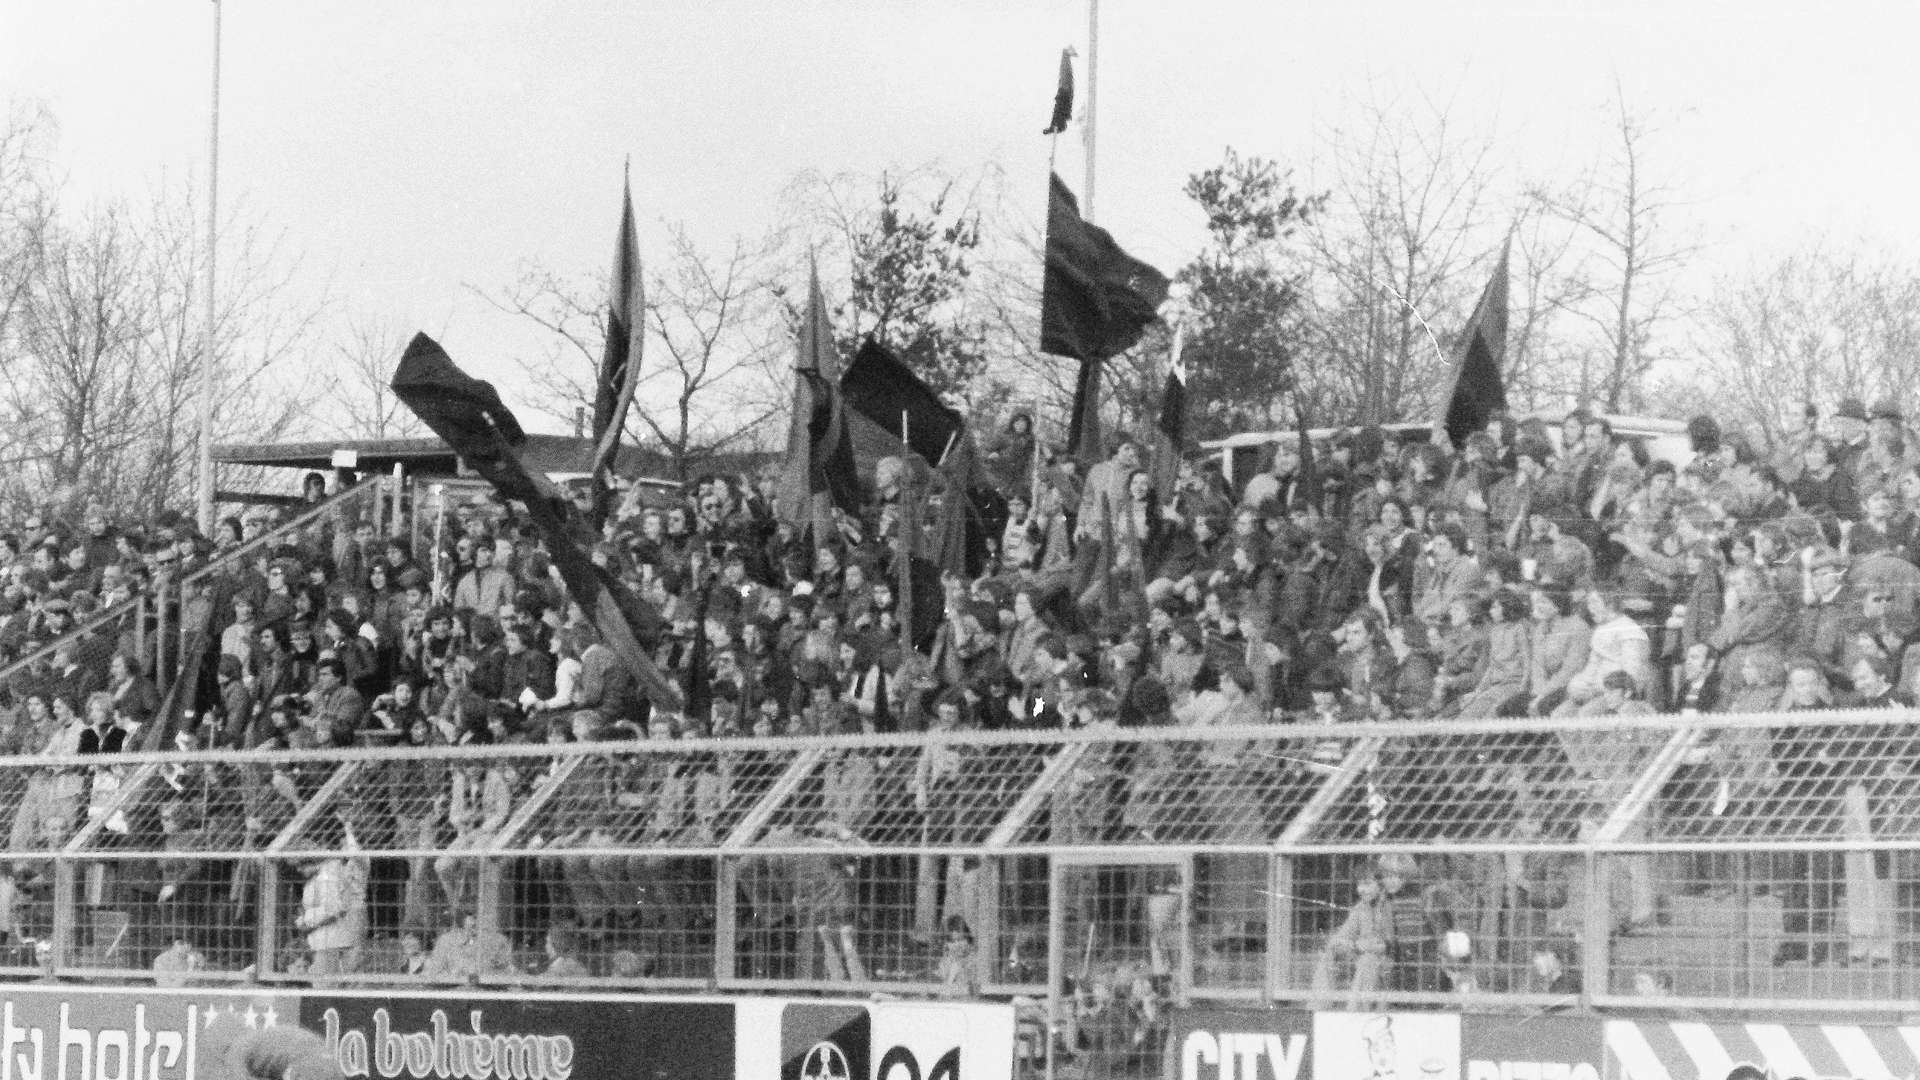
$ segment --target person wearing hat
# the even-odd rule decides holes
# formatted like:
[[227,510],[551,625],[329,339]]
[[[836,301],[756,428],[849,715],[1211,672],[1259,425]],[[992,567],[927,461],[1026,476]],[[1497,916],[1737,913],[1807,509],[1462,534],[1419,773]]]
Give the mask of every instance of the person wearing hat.
[[1869,427],[1863,451],[1849,464],[1856,490],[1864,494],[1891,488],[1897,484],[1899,475],[1908,467],[1920,459],[1907,444],[1903,426],[1903,416],[1897,403],[1888,398],[1875,403],[1870,415]]
[[1837,465],[1849,470],[1866,448],[1867,438],[1868,414],[1860,398],[1851,395],[1841,399],[1832,417],[1833,437],[1832,457]]

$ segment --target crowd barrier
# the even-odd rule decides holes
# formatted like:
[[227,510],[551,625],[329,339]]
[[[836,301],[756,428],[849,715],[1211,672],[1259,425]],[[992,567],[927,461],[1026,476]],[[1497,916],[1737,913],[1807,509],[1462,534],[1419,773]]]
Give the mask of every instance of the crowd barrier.
[[1848,1078],[1852,1080],[1904,1080],[1920,1074],[1920,1026],[1842,1018],[1822,1024],[1791,1016],[1750,1014],[1736,1019],[1675,1019],[1659,1016],[1607,1018],[1528,1013],[1500,1015],[1476,1013],[1194,1008],[1177,1011],[1172,1020],[1165,1072],[1166,1080],[1505,1080],[1769,1080],[1791,1078]]
[[[0,978],[125,982],[152,978],[163,954],[192,955],[195,981],[342,988],[420,985],[404,964],[409,932],[425,947],[465,926],[499,944],[487,961],[439,971],[429,982],[464,988],[1022,998],[1021,1060],[1083,1076],[1158,1073],[1171,1010],[1182,1005],[1282,1003],[1328,1011],[1428,1008],[1604,1015],[1621,1008],[1730,1009],[1897,1016],[1920,996],[1920,735],[1905,712],[1837,712],[1729,717],[1658,717],[983,733],[235,754],[0,759],[0,812],[13,814],[10,853],[0,880]],[[357,881],[367,903],[350,948],[322,963],[311,923],[314,881],[329,874]],[[556,946],[577,961],[566,976],[542,974]]]
[[30,1080],[244,1080],[235,1058],[276,1042],[260,1034],[275,1028],[305,1028],[345,1077],[426,1080],[612,1080],[616,1078],[690,1077],[724,1080],[1010,1080],[1013,1013],[1004,1005],[762,998],[656,998],[484,993],[441,994],[198,989],[99,989],[61,985],[14,986],[0,1005],[0,1076]]

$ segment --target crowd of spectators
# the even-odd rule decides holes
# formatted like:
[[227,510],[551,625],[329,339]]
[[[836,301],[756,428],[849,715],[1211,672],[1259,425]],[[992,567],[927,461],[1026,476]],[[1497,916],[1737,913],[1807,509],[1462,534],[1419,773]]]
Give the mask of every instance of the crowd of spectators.
[[[1809,404],[1771,445],[1695,417],[1684,460],[1666,460],[1583,410],[1555,424],[1498,418],[1458,448],[1349,428],[1314,446],[1284,438],[1237,491],[1213,460],[1185,460],[1162,491],[1142,443],[1123,437],[1090,469],[1035,443],[1030,418],[1016,415],[983,449],[970,494],[982,512],[985,563],[963,571],[954,559],[931,594],[898,564],[902,550],[930,551],[938,506],[962,489],[898,458],[880,462],[859,515],[776,506],[774,476],[706,476],[663,502],[628,486],[591,556],[660,613],[652,663],[687,690],[687,709],[653,708],[642,681],[570,603],[538,534],[511,508],[477,496],[452,509],[438,545],[378,535],[370,522],[339,521],[221,568],[212,681],[178,733],[179,747],[279,749],[1066,727],[1334,723],[1357,720],[1781,710],[1909,703],[1916,675],[1914,585],[1920,581],[1920,463],[1896,406],[1847,400],[1824,418]],[[460,927],[478,900],[469,849],[485,846],[538,777],[502,765],[449,770],[415,762],[340,826],[381,844],[442,853],[406,859],[398,924],[423,941]],[[209,542],[177,522],[119,535],[92,516],[68,539],[26,529],[13,544],[0,640],[16,651],[59,633],[62,605],[108,602],[252,534],[230,519]],[[12,686],[15,746],[31,752],[138,726],[153,709],[143,672],[110,651],[98,675],[68,676],[76,657],[59,655]],[[230,784],[211,766],[158,817],[167,836],[272,835],[311,794],[315,778],[256,768]],[[563,954],[618,930],[605,893],[643,884],[570,872],[556,859],[542,886]],[[45,846],[84,820],[85,793],[53,776],[15,814],[13,850]],[[712,829],[712,804],[682,788],[671,806],[644,810],[613,784],[606,808],[682,836]],[[915,764],[920,809],[934,809],[964,763],[948,753]],[[822,835],[860,835],[870,794],[824,801]],[[1555,764],[1579,779],[1607,766],[1590,745],[1569,738]],[[367,890],[367,875],[315,866],[331,895]],[[1153,821],[1113,812],[1094,828],[1152,835]],[[932,903],[916,898],[918,931],[940,949]],[[337,971],[339,946],[312,944],[310,964]],[[244,884],[225,880],[205,887],[239,898]],[[1823,767],[1779,760],[1777,771]]]

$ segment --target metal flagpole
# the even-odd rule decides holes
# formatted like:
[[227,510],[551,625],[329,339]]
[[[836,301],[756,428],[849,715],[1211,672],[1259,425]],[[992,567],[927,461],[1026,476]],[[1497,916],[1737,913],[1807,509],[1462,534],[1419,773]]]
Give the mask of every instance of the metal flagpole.
[[1095,178],[1099,0],[1090,0],[1089,17],[1089,50],[1087,64],[1087,107],[1083,134],[1085,142],[1085,182],[1081,203],[1082,217],[1089,222],[1095,221]]
[[197,469],[197,522],[202,535],[212,536],[214,521],[214,471],[212,462],[216,347],[217,217],[221,38],[223,9],[220,0],[213,0],[215,14],[214,27],[210,125],[205,308],[198,405],[199,437]]

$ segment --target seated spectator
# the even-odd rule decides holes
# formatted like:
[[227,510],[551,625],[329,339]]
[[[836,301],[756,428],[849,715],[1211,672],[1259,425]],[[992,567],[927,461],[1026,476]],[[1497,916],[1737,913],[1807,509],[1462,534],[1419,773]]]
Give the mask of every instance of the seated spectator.
[[425,974],[429,979],[471,984],[486,976],[516,971],[511,942],[498,931],[480,929],[477,913],[469,909],[456,912],[453,926],[437,937],[425,967]]
[[1581,707],[1600,696],[1605,675],[1616,671],[1625,672],[1642,692],[1652,684],[1651,647],[1647,632],[1623,610],[1618,594],[1606,588],[1595,588],[1587,593],[1587,607],[1594,629],[1589,640],[1586,665],[1568,681],[1566,699],[1552,714],[1557,717],[1577,715]]

